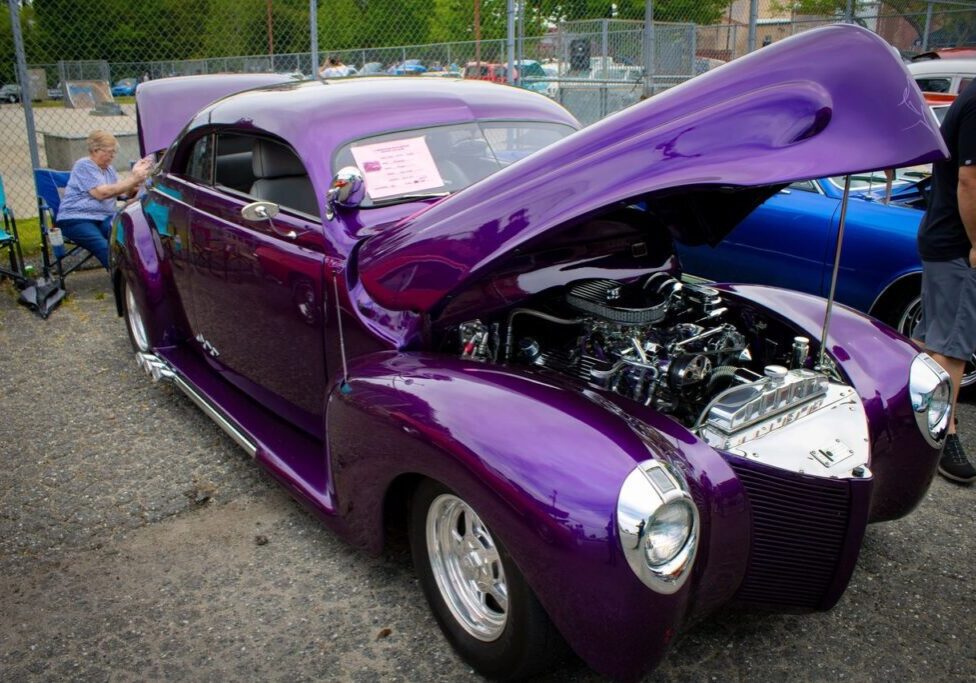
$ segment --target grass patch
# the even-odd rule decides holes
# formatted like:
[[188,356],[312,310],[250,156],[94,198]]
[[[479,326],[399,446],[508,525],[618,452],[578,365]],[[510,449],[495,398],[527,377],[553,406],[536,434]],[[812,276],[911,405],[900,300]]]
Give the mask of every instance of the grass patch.
[[[39,108],[66,108],[64,100],[49,100],[36,100],[32,102],[32,107],[36,109]],[[135,96],[117,96],[113,98],[115,103],[120,104],[135,104]]]
[[33,218],[17,219],[17,230],[21,248],[25,257],[32,257],[38,255],[41,249],[41,239],[39,218]]

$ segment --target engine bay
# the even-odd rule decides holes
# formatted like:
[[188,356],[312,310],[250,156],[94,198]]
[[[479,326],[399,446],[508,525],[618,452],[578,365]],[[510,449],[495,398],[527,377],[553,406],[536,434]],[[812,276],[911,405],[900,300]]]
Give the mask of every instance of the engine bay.
[[[859,402],[852,389],[842,381],[829,358],[818,367],[808,340],[757,310],[727,300],[719,289],[702,284],[679,281],[667,272],[658,271],[632,282],[601,278],[578,280],[536,296],[526,305],[506,311],[495,319],[466,321],[451,331],[460,357],[485,362],[502,362],[555,372],[671,415],[713,446],[747,455],[746,444],[831,405]],[[811,458],[827,472],[841,459],[867,462],[861,448],[834,448]]]

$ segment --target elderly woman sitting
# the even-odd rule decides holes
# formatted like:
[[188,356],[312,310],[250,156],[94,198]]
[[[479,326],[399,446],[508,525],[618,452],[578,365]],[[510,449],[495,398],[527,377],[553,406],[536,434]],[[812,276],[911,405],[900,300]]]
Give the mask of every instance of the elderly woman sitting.
[[108,241],[112,217],[116,210],[116,200],[133,196],[149,174],[151,159],[142,159],[134,165],[130,176],[120,181],[112,164],[118,149],[118,143],[111,133],[96,129],[87,138],[89,155],[78,160],[73,166],[57,216],[57,224],[66,238],[83,247],[95,255],[104,267],[108,268]]

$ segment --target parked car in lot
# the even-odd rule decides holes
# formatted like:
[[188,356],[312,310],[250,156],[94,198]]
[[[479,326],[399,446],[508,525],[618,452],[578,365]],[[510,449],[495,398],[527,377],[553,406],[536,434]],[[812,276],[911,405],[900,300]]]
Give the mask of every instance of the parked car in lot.
[[400,76],[405,75],[419,75],[427,72],[427,67],[418,59],[408,59],[393,65],[387,70],[387,74]]
[[481,80],[502,84],[507,82],[507,66],[498,63],[482,62],[468,62],[464,67],[463,76],[466,79]]
[[125,96],[133,96],[139,83],[137,78],[123,78],[116,82],[111,88],[111,92],[114,97]]
[[17,84],[4,84],[0,89],[0,102],[4,102],[13,104],[21,101],[21,87]]
[[[829,293],[843,189],[842,176],[794,182],[759,206],[716,247],[679,245],[678,250],[684,272],[716,281],[750,282],[778,286],[824,296]],[[921,264],[916,245],[917,230],[924,211],[924,198],[910,176],[897,179],[893,186],[892,202],[884,204],[884,174],[880,173],[855,176],[845,221],[845,235],[836,292],[837,301],[877,317],[909,337],[919,317],[921,296]],[[962,387],[976,385],[976,358],[967,367]],[[776,240],[787,225],[791,239]]]
[[914,62],[907,65],[916,83],[923,92],[943,93],[956,95],[963,91],[976,77],[976,58],[954,58],[952,59],[937,59]]
[[[524,90],[465,80],[365,78],[280,84],[219,98],[258,81],[217,76],[151,81],[136,92],[141,150],[166,150],[145,196],[116,217],[112,239],[115,298],[141,365],[157,378],[171,380],[332,529],[355,545],[378,553],[390,528],[404,527],[424,594],[447,639],[484,676],[522,678],[550,664],[564,640],[587,664],[609,676],[632,679],[659,662],[678,632],[729,601],[789,610],[830,608],[851,578],[867,522],[901,518],[923,498],[935,470],[949,417],[949,380],[933,361],[884,324],[840,306],[823,341],[824,299],[806,294],[750,285],[683,286],[672,241],[717,242],[756,206],[795,180],[939,159],[946,150],[917,90],[904,93],[904,69],[882,39],[853,25],[839,25],[798,34],[582,130],[564,108]],[[784,227],[769,248],[794,237]]]

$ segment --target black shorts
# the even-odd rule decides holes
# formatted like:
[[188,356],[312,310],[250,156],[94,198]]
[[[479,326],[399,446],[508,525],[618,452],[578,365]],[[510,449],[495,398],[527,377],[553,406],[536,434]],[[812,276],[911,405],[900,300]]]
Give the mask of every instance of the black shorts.
[[923,270],[922,291],[922,316],[912,336],[924,342],[926,349],[954,359],[969,360],[976,349],[976,268],[972,268],[966,258],[959,258],[946,261],[922,261]]

